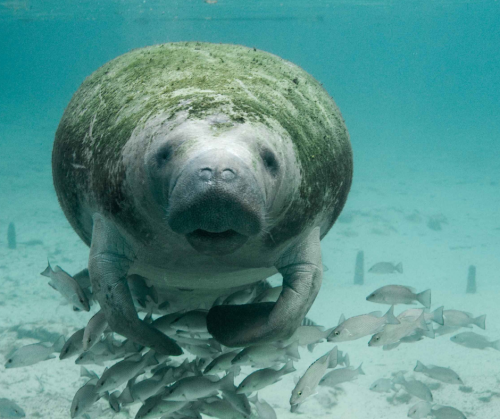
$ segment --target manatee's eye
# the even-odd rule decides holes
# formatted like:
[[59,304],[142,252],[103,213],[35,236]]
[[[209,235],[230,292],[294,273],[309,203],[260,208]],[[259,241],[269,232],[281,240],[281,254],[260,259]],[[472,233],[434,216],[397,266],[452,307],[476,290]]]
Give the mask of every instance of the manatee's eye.
[[275,155],[269,148],[262,148],[260,154],[266,168],[271,174],[272,176],[276,176],[279,170],[279,164]]
[[156,158],[158,166],[161,166],[165,164],[171,157],[172,153],[172,147],[170,143],[168,143],[164,145],[158,150]]

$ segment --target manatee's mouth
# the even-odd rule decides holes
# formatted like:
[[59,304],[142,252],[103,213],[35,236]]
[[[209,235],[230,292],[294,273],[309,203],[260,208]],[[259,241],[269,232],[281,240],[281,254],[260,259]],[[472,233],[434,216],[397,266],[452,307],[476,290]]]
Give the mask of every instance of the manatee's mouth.
[[190,245],[197,251],[201,253],[219,255],[232,253],[245,244],[249,237],[231,229],[220,232],[211,232],[207,230],[197,229],[185,235],[185,236]]

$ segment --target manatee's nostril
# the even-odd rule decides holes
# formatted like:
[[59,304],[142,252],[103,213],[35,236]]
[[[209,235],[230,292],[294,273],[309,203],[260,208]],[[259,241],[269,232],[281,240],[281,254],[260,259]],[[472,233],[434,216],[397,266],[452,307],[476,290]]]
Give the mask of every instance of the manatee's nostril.
[[209,168],[204,168],[200,170],[199,175],[202,180],[207,181],[211,180],[212,176],[212,170]]
[[236,175],[234,171],[231,169],[228,168],[223,170],[221,176],[223,180],[230,180],[234,179]]

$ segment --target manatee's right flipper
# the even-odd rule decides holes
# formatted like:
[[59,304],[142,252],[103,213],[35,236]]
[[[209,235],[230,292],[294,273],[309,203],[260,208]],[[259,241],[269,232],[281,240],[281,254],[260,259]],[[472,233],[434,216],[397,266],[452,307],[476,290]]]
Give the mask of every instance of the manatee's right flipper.
[[93,229],[89,261],[89,269],[93,292],[97,299],[111,329],[137,343],[152,348],[155,352],[165,355],[182,355],[182,349],[172,340],[158,330],[139,319],[127,283],[126,276],[132,261],[132,255],[124,239],[114,225],[97,212],[93,217]]

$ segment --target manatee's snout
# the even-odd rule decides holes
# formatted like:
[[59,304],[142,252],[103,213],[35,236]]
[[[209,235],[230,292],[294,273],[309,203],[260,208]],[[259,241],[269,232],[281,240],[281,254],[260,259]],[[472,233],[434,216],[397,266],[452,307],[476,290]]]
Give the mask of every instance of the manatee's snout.
[[247,164],[236,155],[226,150],[216,149],[204,153],[188,162],[177,178],[170,193],[167,222],[174,232],[185,235],[192,247],[200,252],[210,254],[227,254],[235,251],[245,243],[249,237],[260,233],[263,227],[265,208],[264,195],[256,178]]

